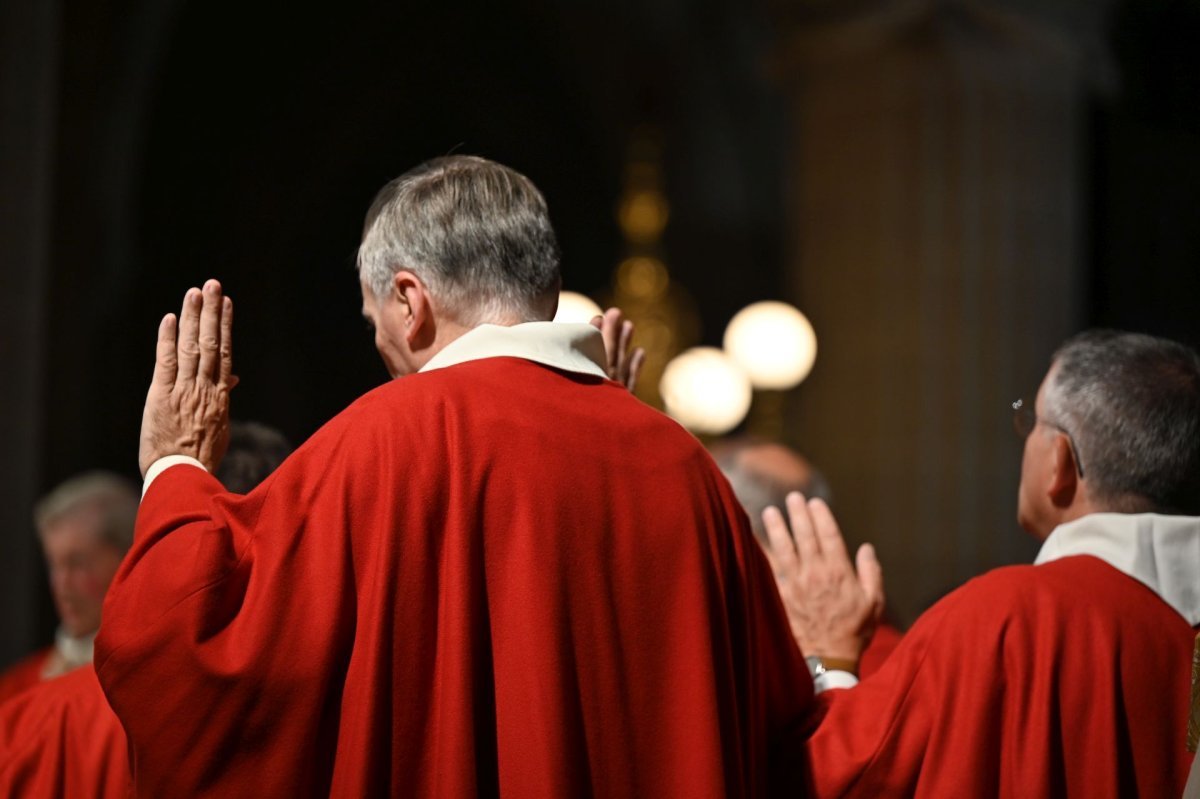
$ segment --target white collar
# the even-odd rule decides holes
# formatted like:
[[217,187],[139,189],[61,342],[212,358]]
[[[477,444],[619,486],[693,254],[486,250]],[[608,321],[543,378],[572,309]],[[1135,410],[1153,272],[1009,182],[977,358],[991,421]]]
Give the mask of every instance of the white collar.
[[517,357],[567,371],[605,377],[606,356],[602,336],[597,329],[588,324],[548,322],[530,322],[509,326],[486,324],[479,325],[448,344],[428,361],[420,371],[425,372],[474,360],[496,357]]
[[94,641],[96,636],[95,632],[85,635],[76,637],[69,634],[64,628],[60,627],[56,632],[55,649],[62,660],[66,671],[92,662],[93,658]]
[[1091,555],[1146,585],[1194,626],[1200,623],[1200,518],[1151,514],[1095,513],[1059,526],[1046,539],[1035,561],[1039,565],[1072,555]]

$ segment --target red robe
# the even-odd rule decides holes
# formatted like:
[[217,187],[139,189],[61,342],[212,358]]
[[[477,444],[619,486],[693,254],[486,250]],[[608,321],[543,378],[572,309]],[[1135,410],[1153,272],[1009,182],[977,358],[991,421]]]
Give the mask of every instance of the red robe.
[[1192,759],[1185,746],[1194,631],[1182,616],[1144,585],[1092,556],[1074,556],[1042,565],[1001,568],[973,581],[943,599],[916,622],[877,673],[852,689],[827,691],[818,698],[823,720],[807,744],[813,789],[818,796],[1029,797],[1179,797]]
[[138,790],[154,796],[664,796],[764,796],[776,775],[776,747],[810,708],[813,688],[776,594],[773,576],[726,481],[694,437],[611,381],[559,371],[516,358],[498,356],[409,376],[367,394],[321,429],[256,490],[245,497],[225,493],[216,479],[195,466],[170,467],[149,486],[139,514],[134,545],[108,593],[95,655],[100,681],[131,739]]
[[895,649],[902,639],[903,633],[895,627],[886,623],[880,623],[876,628],[870,641],[861,654],[858,669],[859,677],[864,679],[880,669],[888,657]]
[[53,647],[47,647],[23,658],[12,665],[0,674],[0,703],[39,683],[42,679],[42,673],[46,665],[47,660],[53,651]]
[[0,706],[0,796],[35,799],[74,799],[81,796],[90,799],[120,799],[129,796],[132,787],[125,735],[116,717],[108,706],[92,667],[87,665],[60,677],[41,682]]

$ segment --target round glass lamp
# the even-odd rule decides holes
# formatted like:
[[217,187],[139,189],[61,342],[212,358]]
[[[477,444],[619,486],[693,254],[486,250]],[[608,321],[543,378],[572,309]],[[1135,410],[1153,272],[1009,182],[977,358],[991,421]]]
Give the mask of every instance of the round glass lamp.
[[724,334],[724,350],[745,371],[754,387],[759,389],[784,390],[794,387],[805,379],[813,367],[817,350],[815,333],[808,319],[793,306],[778,301],[765,301],[752,304],[738,312],[729,323]]
[[561,291],[557,309],[553,322],[588,323],[594,317],[603,313],[599,305],[585,295],[571,291]]
[[749,380],[741,368],[719,349],[711,347],[696,347],[685,351],[670,361],[665,368],[660,384],[660,392],[667,412],[684,426],[695,433],[715,435],[725,433],[737,426],[745,417],[751,405],[752,390]]

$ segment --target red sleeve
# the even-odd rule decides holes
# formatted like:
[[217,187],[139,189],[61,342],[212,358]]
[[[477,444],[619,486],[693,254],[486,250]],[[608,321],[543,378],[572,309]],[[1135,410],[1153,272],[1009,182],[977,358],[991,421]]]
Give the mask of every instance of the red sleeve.
[[[149,486],[139,511],[133,545],[107,594],[96,649],[96,670],[110,702],[130,735],[139,792],[170,796],[178,785],[200,792],[213,789],[230,773],[241,775],[243,789],[280,796],[320,778],[304,770],[324,761],[313,754],[335,745],[336,725],[320,725],[319,720],[339,699],[323,692],[347,651],[344,641],[353,634],[353,600],[345,592],[352,583],[339,537],[325,534],[343,508],[329,499],[345,489],[330,451],[316,456],[325,462],[314,468],[312,445],[247,496],[227,494],[214,477],[196,466],[178,465],[167,469]],[[140,757],[146,746],[153,747],[153,757]]]
[[870,642],[860,657],[859,668],[860,678],[864,679],[873,674],[880,669],[887,658],[895,649],[904,635],[898,628],[886,623],[881,623],[875,631]]

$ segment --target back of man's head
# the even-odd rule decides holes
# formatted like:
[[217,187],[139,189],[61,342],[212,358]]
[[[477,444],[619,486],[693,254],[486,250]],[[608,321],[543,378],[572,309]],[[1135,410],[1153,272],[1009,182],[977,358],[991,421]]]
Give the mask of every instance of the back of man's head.
[[1047,415],[1062,422],[1075,438],[1091,498],[1101,507],[1116,512],[1156,512],[1200,515],[1200,358],[1194,350],[1177,343],[1148,335],[1096,329],[1071,338],[1055,352],[1044,398]]
[[216,471],[215,475],[228,491],[239,493],[249,493],[276,469],[292,451],[292,446],[281,431],[258,422],[233,420],[230,426],[230,439],[227,451]]
[[762,513],[767,507],[776,506],[786,513],[785,498],[791,491],[800,491],[808,497],[831,501],[831,491],[825,478],[814,466],[798,453],[782,444],[749,436],[721,440],[712,446],[711,452],[718,466],[730,482],[736,496],[748,514],[754,534],[765,543],[766,532],[762,522]]
[[554,315],[560,283],[559,251],[543,197],[530,180],[514,170],[479,157],[458,155],[430,160],[387,184],[376,196],[368,212],[358,256],[359,277],[380,299],[388,294],[396,270],[405,269],[417,275],[448,314],[465,326],[489,322],[550,320]]
[[39,500],[34,509],[34,521],[40,535],[44,535],[61,521],[78,516],[85,516],[101,542],[124,554],[131,546],[139,499],[136,487],[128,480],[111,472],[93,471],[70,478],[59,485]]

